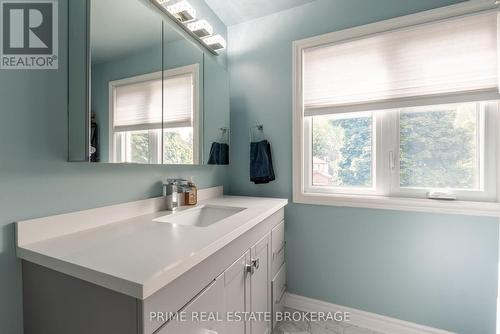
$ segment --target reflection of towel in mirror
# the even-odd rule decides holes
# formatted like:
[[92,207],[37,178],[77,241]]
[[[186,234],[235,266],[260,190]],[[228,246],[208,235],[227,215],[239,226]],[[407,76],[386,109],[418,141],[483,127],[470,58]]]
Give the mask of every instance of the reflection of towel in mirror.
[[259,142],[252,142],[250,152],[250,180],[256,184],[268,183],[275,180],[275,177],[272,160],[270,143],[266,140],[263,140]]
[[210,154],[208,162],[209,165],[228,165],[229,163],[229,145],[225,143],[221,143],[213,142],[211,147]]

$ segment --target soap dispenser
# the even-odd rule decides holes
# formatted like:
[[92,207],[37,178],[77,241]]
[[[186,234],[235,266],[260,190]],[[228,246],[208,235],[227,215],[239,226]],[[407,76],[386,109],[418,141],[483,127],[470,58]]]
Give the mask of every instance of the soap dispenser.
[[197,203],[197,188],[194,182],[193,181],[193,177],[190,177],[187,186],[188,189],[185,193],[185,205],[196,205]]

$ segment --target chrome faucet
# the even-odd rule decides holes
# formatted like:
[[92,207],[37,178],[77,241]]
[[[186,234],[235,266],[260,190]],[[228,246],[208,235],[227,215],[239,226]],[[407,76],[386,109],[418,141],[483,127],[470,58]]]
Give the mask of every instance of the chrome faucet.
[[167,182],[163,184],[163,196],[165,197],[166,201],[167,210],[174,211],[180,207],[181,203],[181,196],[178,195],[183,193],[189,189],[187,185],[187,180],[181,179],[167,179]]

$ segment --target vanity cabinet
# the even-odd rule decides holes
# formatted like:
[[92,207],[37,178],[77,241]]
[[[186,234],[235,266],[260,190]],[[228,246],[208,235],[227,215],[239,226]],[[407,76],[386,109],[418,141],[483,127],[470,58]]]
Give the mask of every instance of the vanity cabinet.
[[286,267],[284,263],[279,271],[272,281],[272,298],[273,320],[273,325],[272,323],[273,329],[276,323],[276,312],[283,312],[284,307],[283,306],[283,300],[286,290]]
[[286,290],[286,277],[285,254],[285,248],[286,244],[285,240],[284,229],[285,228],[284,221],[283,221],[273,228],[271,234],[271,248],[272,252],[271,259],[271,310],[273,315],[272,320],[272,329],[276,325],[276,312],[283,312],[282,300]]
[[[269,214],[250,229],[145,299],[139,299],[27,261],[23,261],[24,318],[26,334],[67,334],[70,327],[72,334],[128,334],[271,334],[273,326],[272,314],[278,310],[276,303],[282,298],[285,287],[284,254],[284,208]],[[178,321],[169,316],[176,313],[185,315],[184,321]],[[190,321],[194,312],[205,321]],[[156,313],[163,313],[162,319],[152,317]]]
[[220,297],[224,296],[224,278],[222,274],[184,308],[179,311],[185,314],[185,319],[170,320],[157,334],[220,334],[225,333],[224,323],[219,321],[210,314],[207,314],[203,321],[189,321],[196,320],[200,316],[201,312],[209,312],[215,314],[224,312],[224,299]]
[[271,233],[272,237],[272,277],[275,277],[285,262],[285,245],[286,247],[284,232],[284,222],[282,222],[275,227],[274,227]]
[[[240,314],[245,314],[246,312],[250,312],[251,308],[250,300],[251,286],[250,274],[248,273],[250,260],[250,251],[247,251],[244,255],[229,267],[224,273],[224,299],[226,311]],[[246,321],[226,321],[226,333],[250,333],[250,324]]]
[[[269,314],[271,298],[270,291],[269,258],[270,252],[270,234],[268,234],[256,244],[226,270],[184,308],[180,312],[188,321],[181,321],[171,320],[160,330],[158,334],[198,334],[202,333],[211,334],[269,334],[271,330],[271,323],[264,314]],[[206,312],[204,321],[189,321],[201,319],[201,312]],[[250,317],[245,322],[245,319],[252,311],[256,318]],[[239,321],[240,317],[244,320]]]
[[251,311],[256,313],[257,320],[253,319],[250,323],[251,333],[268,334],[271,332],[271,322],[260,318],[260,314],[268,314],[272,311],[270,307],[271,299],[270,262],[270,234],[268,234],[254,246],[251,248],[251,280],[250,284],[251,288],[250,299],[251,307]]

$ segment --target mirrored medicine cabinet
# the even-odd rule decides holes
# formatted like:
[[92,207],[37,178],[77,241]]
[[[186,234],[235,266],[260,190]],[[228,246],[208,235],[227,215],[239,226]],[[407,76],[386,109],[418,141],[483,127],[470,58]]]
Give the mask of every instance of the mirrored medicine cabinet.
[[94,163],[120,163],[185,165],[228,164],[229,124],[229,77],[225,67],[224,52],[217,52],[203,43],[195,34],[157,3],[147,0],[71,0],[69,4],[69,76],[68,135],[69,161],[88,161]]

